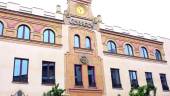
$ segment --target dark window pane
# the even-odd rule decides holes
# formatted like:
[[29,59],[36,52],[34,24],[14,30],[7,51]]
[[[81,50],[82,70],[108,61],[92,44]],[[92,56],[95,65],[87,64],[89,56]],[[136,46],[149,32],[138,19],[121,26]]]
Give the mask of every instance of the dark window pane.
[[167,85],[166,75],[164,74],[160,74],[160,77],[163,90],[169,90],[168,83]]
[[74,47],[75,47],[79,48],[80,46],[80,37],[77,35],[75,35],[74,38]]
[[146,80],[148,85],[155,85],[153,84],[152,73],[151,72],[145,72]]
[[90,49],[91,47],[91,41],[89,37],[86,37],[86,48]]
[[156,61],[157,60],[162,60],[161,53],[160,51],[156,49],[155,52]]
[[112,69],[111,67],[111,73],[112,83],[112,87],[115,88],[121,88],[122,86],[121,85],[120,78],[119,69]]
[[75,85],[82,86],[83,85],[82,80],[82,66],[80,65],[75,65]]
[[107,43],[108,51],[112,53],[117,53],[116,50],[117,52],[116,48],[116,44],[114,42],[110,41]]
[[95,71],[93,66],[88,66],[88,76],[89,86],[92,87],[96,87],[95,76]]
[[133,49],[131,45],[130,44],[126,44],[124,50],[125,54],[128,55],[133,56]]
[[138,84],[137,75],[136,71],[131,71],[130,69],[129,73],[130,77],[131,85],[132,88],[135,88],[139,86]]
[[45,84],[55,84],[55,63],[54,62],[44,61],[43,60],[42,69],[42,83]]
[[2,22],[0,22],[0,35],[2,35],[3,34],[4,26]]

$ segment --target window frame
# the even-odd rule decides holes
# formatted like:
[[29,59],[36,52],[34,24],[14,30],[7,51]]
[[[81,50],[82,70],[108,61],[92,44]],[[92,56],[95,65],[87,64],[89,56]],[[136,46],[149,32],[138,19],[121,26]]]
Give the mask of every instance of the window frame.
[[[162,87],[162,90],[165,91],[169,91],[169,87],[167,81],[166,74],[160,73],[159,76],[160,74],[160,79]],[[164,81],[162,80],[161,75],[164,77]],[[165,87],[163,84],[163,83],[167,85]]]
[[[95,71],[95,67],[94,66],[88,66],[88,81],[89,87],[96,87],[96,78]],[[89,68],[91,67],[93,70],[94,82],[92,85],[90,84],[89,79]],[[93,84],[94,84],[94,85],[93,86]]]
[[[147,85],[151,85],[154,86],[153,78],[152,73],[153,72],[145,72],[146,81]],[[147,78],[148,76],[149,73],[151,77],[152,78]]]
[[[47,85],[45,84],[53,85],[57,82],[55,81],[56,79],[55,72],[55,62],[49,61],[44,61],[43,59],[42,64],[42,76],[41,83],[45,85]],[[47,77],[49,78],[45,80],[49,80],[47,82],[43,82],[43,64],[46,64],[49,66],[46,67],[48,67],[47,70],[47,74],[48,76]],[[54,65],[53,68],[54,66],[54,71],[53,69],[54,73],[54,79],[50,81],[49,77],[50,79],[49,72],[49,68],[50,66],[49,65],[52,64]],[[46,63],[44,63],[44,62],[45,62]]]
[[[87,48],[88,49],[92,49],[91,42],[91,38],[88,36],[86,36],[85,41],[85,48]],[[87,45],[86,39],[90,40],[89,41],[89,46],[91,47],[88,48]]]
[[[24,83],[28,83],[28,73],[29,69],[28,71],[29,68],[29,59],[25,58],[21,58],[15,57],[14,60],[13,73],[13,77],[12,82]],[[14,80],[15,75],[14,77],[15,72],[15,68],[16,62],[17,59],[21,61],[26,60],[28,62],[27,66],[27,70],[26,81],[24,79],[23,81],[21,77],[22,71],[22,62],[20,62],[20,68],[19,71],[20,69],[19,74],[19,78],[22,80]]]
[[[113,88],[122,88],[121,80],[120,77],[120,73],[118,68],[110,68],[111,74],[112,87]],[[113,79],[114,75],[113,77],[114,74],[115,76],[114,71],[117,71],[118,75],[117,73],[118,77],[118,79],[120,84],[113,84],[116,83],[112,81],[115,81]],[[113,72],[113,73],[112,74],[112,72]]]
[[[22,24],[18,26],[17,31],[17,37],[18,39],[29,40],[30,40],[31,36],[31,30],[29,26],[25,24]],[[29,38],[27,39],[25,37],[25,30],[26,26],[29,30]],[[19,37],[19,28],[23,26],[22,37],[23,38],[19,38],[18,35]]]
[[[56,40],[55,36],[55,32],[51,29],[45,29],[43,32],[43,41],[44,43],[55,44]],[[50,39],[51,36],[50,33],[53,33],[54,37],[54,42],[51,42]],[[48,42],[45,42],[45,35],[46,31],[48,34],[48,38],[47,36]]]
[[[81,48],[81,43],[80,36],[77,34],[75,34],[74,37],[74,48]],[[78,46],[79,47],[75,46],[75,41],[76,43],[75,38],[76,37],[78,37]]]
[[0,31],[3,31],[1,32],[0,32],[0,36],[2,36],[4,32],[4,23],[0,21],[0,25],[2,25],[2,29],[0,29]]
[[[107,43],[107,46],[108,52],[116,54],[117,52],[117,48],[116,43],[111,40],[110,39]],[[112,42],[115,47],[115,48],[116,49],[112,48]],[[110,46],[111,48],[110,49],[112,50],[109,50],[109,48]]]
[[[74,67],[74,77],[75,81],[74,79],[75,83],[75,86],[83,86],[83,76],[82,69],[82,65],[78,64],[75,64]],[[76,66],[79,66],[81,69],[81,81],[79,82],[77,82],[76,78],[77,80],[76,70]],[[79,83],[81,84],[78,84]]]
[[[124,47],[124,51],[125,55],[132,56],[134,56],[134,52],[132,51],[134,51],[132,45],[130,44],[125,44]],[[127,47],[127,51],[128,51],[126,55],[126,49]],[[130,53],[130,48],[132,53],[131,55]]]
[[[162,55],[160,50],[156,49],[155,50],[155,59],[159,61],[162,61]],[[157,58],[158,55],[161,57],[159,58]],[[159,53],[159,54],[158,54],[158,53]]]
[[141,57],[146,58],[144,59],[148,59],[149,58],[149,54],[147,48],[145,47],[141,47],[140,50]]
[[[137,72],[138,71],[133,70],[129,70],[129,74],[131,86],[132,88],[136,88],[139,87],[138,79]],[[133,72],[134,72],[136,76],[136,80],[135,78],[137,85],[135,84],[133,84],[131,76],[131,72]],[[133,74],[134,73],[132,73],[132,74]]]

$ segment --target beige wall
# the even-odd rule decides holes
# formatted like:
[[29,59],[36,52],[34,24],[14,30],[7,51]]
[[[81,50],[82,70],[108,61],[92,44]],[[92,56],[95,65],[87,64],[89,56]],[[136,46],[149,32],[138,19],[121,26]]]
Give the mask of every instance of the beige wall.
[[[48,90],[52,87],[50,86],[41,84],[42,72],[42,60],[51,61],[55,62],[55,69],[56,79],[56,83],[59,83],[62,88],[64,88],[64,53],[60,48],[45,48],[36,46],[32,46],[23,44],[20,44],[5,42],[0,41],[0,50],[1,48],[0,55],[0,62],[1,60],[0,69],[0,78],[1,76],[0,83],[0,96],[9,96],[12,94],[13,94],[19,90],[22,90],[26,95],[31,96],[41,96],[43,92],[49,91]],[[20,84],[12,83],[13,71],[14,61],[14,57],[27,58],[29,59],[28,79],[28,84]]]
[[[121,94],[121,96],[128,96],[129,91],[131,87],[130,88],[130,84],[129,71],[127,70],[135,70],[137,71],[138,81],[139,85],[141,86],[146,84],[145,72],[152,72],[153,78],[154,83],[157,88],[157,96],[170,96],[170,92],[163,92],[162,89],[161,83],[159,75],[159,73],[165,73],[167,76],[167,81],[169,86],[170,84],[170,82],[168,82],[170,79],[170,69],[169,71],[170,66],[167,65],[167,63],[147,62],[149,61],[139,61],[134,59],[123,57],[109,56],[105,56],[103,57],[104,65],[104,71],[105,77],[106,89],[107,95],[105,96],[117,96],[117,94]],[[120,77],[122,85],[122,89],[113,89],[112,86],[111,77],[110,68],[118,68],[120,72]]]
[[[167,77],[167,82],[170,88],[170,64],[166,62],[161,62],[149,60],[143,60],[126,56],[112,55],[107,55],[100,51],[105,49],[105,46],[103,46],[101,34],[102,33],[96,32],[97,38],[98,52],[100,57],[101,56],[103,59],[103,63],[105,83],[105,96],[118,96],[119,93],[122,96],[128,96],[131,87],[130,85],[129,70],[136,70],[137,72],[137,74],[139,86],[145,85],[146,83],[145,72],[152,72],[153,77],[153,81],[155,85],[157,88],[157,96],[170,96],[170,92],[168,91],[166,92],[162,90],[162,87],[160,79],[159,73],[165,73]],[[112,88],[111,75],[110,68],[118,68],[120,73],[120,77],[122,86],[122,89],[118,88]],[[169,61],[170,59],[168,55],[170,52],[168,49],[170,47],[170,43],[165,42],[167,43],[164,44],[165,50],[165,55],[167,55],[165,60],[167,60]]]

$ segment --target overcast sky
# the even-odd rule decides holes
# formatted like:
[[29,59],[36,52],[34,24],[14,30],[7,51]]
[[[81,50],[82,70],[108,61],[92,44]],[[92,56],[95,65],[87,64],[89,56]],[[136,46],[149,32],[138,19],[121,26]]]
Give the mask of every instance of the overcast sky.
[[[170,38],[170,0],[92,0],[92,9],[95,17],[96,16],[99,14],[101,15],[105,24],[113,26],[120,26],[126,29],[131,29],[136,30],[141,33],[147,33],[151,34],[155,36],[161,36]],[[44,9],[48,11],[55,12],[56,5],[59,4],[62,6],[62,10],[66,9],[67,1],[68,0],[0,0],[0,2],[13,2],[18,3],[24,6],[29,7],[39,7]]]

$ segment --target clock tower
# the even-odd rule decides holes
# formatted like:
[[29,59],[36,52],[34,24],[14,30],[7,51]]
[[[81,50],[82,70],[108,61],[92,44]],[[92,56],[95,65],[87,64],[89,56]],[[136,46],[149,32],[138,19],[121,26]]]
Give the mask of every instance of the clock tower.
[[91,4],[92,0],[68,0],[68,4],[67,15],[73,17],[75,17],[85,19],[92,20],[93,18],[93,16],[91,8]]

